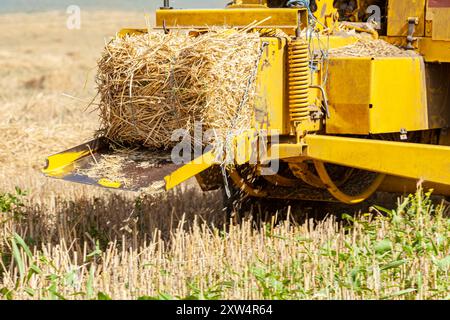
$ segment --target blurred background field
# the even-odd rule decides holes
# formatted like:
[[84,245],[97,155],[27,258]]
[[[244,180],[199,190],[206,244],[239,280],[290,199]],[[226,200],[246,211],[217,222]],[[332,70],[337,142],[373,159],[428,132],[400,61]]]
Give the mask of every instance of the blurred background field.
[[0,122],[0,131],[2,135],[0,157],[2,162],[1,175],[7,178],[2,181],[6,189],[14,186],[46,188],[50,184],[56,184],[55,191],[67,192],[71,187],[64,183],[49,181],[41,176],[38,170],[42,166],[47,155],[90,139],[98,125],[98,117],[93,109],[85,110],[95,95],[95,85],[96,61],[106,41],[124,26],[145,26],[144,14],[131,12],[83,12],[81,30],[70,30],[66,28],[67,15],[63,12],[54,12],[26,14],[20,13],[0,15],[0,25],[6,31],[0,51],[0,111],[2,115]]
[[[248,217],[227,226],[224,220],[221,192],[201,193],[192,182],[168,194],[155,197],[140,197],[131,193],[121,193],[45,179],[40,172],[46,156],[89,140],[98,126],[98,116],[93,108],[86,109],[96,93],[94,81],[97,60],[106,41],[123,27],[145,27],[144,10],[83,10],[81,30],[67,30],[65,10],[49,6],[50,11],[29,13],[17,12],[0,14],[0,27],[4,30],[0,56],[0,299],[56,299],[219,298],[312,299],[449,298],[450,225],[445,207],[439,207],[440,201],[431,202],[421,193],[405,202],[387,219],[382,218],[369,225],[369,217],[340,219],[345,211],[352,215],[360,209],[323,206],[312,208],[308,203],[296,209],[287,205],[269,215],[264,205],[254,208],[255,218]],[[0,12],[12,11],[12,1],[1,1]],[[395,209],[397,203],[391,201],[387,204]],[[381,216],[381,209],[372,213]]]
[[[121,0],[97,0],[93,1],[89,0],[3,0],[0,4],[0,12],[6,13],[17,12],[31,12],[55,10],[64,11],[69,5],[76,5],[85,10],[112,10],[143,11],[148,12],[154,10],[162,5],[163,1],[157,0],[129,0],[125,1]],[[171,0],[171,6],[178,8],[201,8],[206,7],[211,8],[224,7],[228,1],[226,0]]]

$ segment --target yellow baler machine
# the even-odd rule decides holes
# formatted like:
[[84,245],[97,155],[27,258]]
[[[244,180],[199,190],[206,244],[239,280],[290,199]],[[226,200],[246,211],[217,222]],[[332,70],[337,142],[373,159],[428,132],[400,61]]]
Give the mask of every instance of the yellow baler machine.
[[[362,202],[378,190],[392,192],[413,192],[418,181],[422,181],[426,188],[433,188],[436,194],[450,196],[450,21],[450,0],[359,0],[349,19],[358,31],[364,31],[364,21],[358,21],[374,3],[381,9],[381,28],[376,32],[370,31],[372,36],[415,51],[417,55],[397,57],[351,56],[329,57],[323,51],[355,43],[359,38],[350,34],[332,35],[323,32],[315,32],[313,37],[305,31],[314,19],[316,29],[330,30],[344,19],[338,13],[340,4],[346,1],[316,0],[314,8],[282,7],[283,1],[236,0],[223,9],[180,10],[171,8],[166,0],[164,7],[156,11],[156,28],[169,32],[174,29],[207,30],[213,26],[224,26],[232,28],[246,28],[253,23],[252,30],[261,33],[261,54],[256,81],[255,117],[253,129],[235,137],[233,148],[235,164],[224,166],[218,163],[214,149],[184,165],[165,163],[149,171],[126,168],[136,184],[131,187],[106,179],[93,179],[80,174],[78,169],[91,166],[98,155],[115,152],[108,148],[108,142],[101,138],[49,157],[44,173],[48,176],[83,183],[89,183],[111,188],[137,190],[160,180],[164,181],[166,191],[195,176],[203,190],[207,191],[230,185],[251,197],[329,201],[338,201],[351,204]],[[280,164],[278,170],[267,175],[267,170],[275,160]],[[124,29],[118,34],[143,33],[147,30]],[[266,129],[270,136],[261,140],[258,133]]]

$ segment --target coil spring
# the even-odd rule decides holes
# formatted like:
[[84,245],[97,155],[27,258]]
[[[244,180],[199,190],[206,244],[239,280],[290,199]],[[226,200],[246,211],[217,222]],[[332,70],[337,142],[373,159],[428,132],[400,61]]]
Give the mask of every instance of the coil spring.
[[309,108],[309,91],[310,79],[308,45],[304,40],[296,39],[290,43],[288,50],[288,59],[289,63],[288,76],[289,98],[289,104],[290,120],[293,122],[300,122],[309,119],[310,115]]

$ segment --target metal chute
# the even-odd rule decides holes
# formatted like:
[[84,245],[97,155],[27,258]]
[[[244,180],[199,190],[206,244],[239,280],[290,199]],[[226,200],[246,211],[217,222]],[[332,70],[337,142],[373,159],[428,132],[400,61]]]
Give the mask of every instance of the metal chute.
[[169,190],[210,167],[215,163],[211,153],[207,153],[187,164],[176,164],[171,161],[170,151],[151,150],[142,148],[138,150],[115,150],[105,138],[99,138],[54,155],[47,158],[47,163],[43,171],[46,176],[68,181],[114,189],[133,191],[147,191]]

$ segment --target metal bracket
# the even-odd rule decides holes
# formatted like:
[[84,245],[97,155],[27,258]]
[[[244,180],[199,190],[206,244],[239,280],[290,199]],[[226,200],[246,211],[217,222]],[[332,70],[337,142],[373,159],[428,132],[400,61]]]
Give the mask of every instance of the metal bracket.
[[172,9],[174,8],[170,7],[170,0],[164,0],[163,3],[163,7],[160,7],[160,9]]
[[407,50],[414,50],[413,41],[414,43],[417,39],[414,35],[416,27],[419,23],[419,18],[415,17],[409,17],[408,20],[408,27],[407,44],[405,48]]
[[404,128],[403,127],[400,131],[400,138],[403,142],[404,141],[408,140],[408,131]]
[[164,34],[166,34],[166,35],[170,33],[170,32],[167,28],[166,24],[166,20],[163,20],[163,26]]

